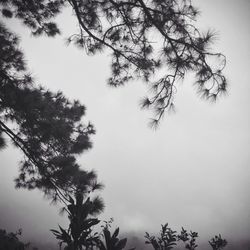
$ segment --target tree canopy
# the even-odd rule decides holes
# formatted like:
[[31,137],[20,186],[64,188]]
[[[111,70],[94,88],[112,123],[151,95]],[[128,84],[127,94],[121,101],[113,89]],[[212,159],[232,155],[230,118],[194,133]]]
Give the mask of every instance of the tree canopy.
[[173,108],[174,104],[174,97],[177,92],[176,82],[185,78],[187,72],[194,72],[196,87],[198,94],[207,99],[214,100],[227,89],[227,81],[222,72],[227,61],[222,53],[214,52],[210,46],[215,35],[211,30],[202,33],[195,25],[199,12],[193,5],[192,0],[152,0],[148,1],[140,0],[129,0],[125,1],[117,0],[77,0],[31,1],[2,0],[2,14],[7,17],[16,17],[22,20],[24,24],[30,28],[33,35],[38,36],[44,34],[54,36],[60,33],[59,26],[54,19],[65,7],[70,7],[79,25],[79,31],[68,38],[68,42],[73,43],[84,50],[88,54],[102,53],[106,49],[111,50],[111,75],[108,82],[111,86],[120,86],[133,79],[142,79],[146,82],[150,92],[140,103],[143,108],[152,107],[155,113],[152,125],[158,123],[166,110]]
[[[152,108],[155,113],[152,125],[157,125],[166,111],[173,108],[175,96],[177,92],[177,82],[184,79],[188,72],[195,73],[195,85],[199,95],[210,100],[215,100],[227,90],[227,81],[222,72],[226,64],[225,56],[221,53],[212,51],[211,46],[215,33],[209,30],[203,33],[195,25],[199,12],[193,5],[191,0],[46,0],[0,0],[0,11],[3,17],[20,19],[35,37],[45,35],[53,37],[60,34],[60,26],[56,22],[56,16],[65,9],[70,7],[78,23],[78,32],[68,37],[67,41],[82,49],[90,56],[108,49],[111,53],[111,75],[108,81],[109,85],[117,87],[137,78],[143,80],[149,88],[149,95],[141,101],[142,108]],[[95,172],[82,170],[76,160],[77,155],[91,148],[90,136],[96,132],[92,124],[82,122],[86,109],[79,101],[71,101],[61,92],[53,92],[35,83],[27,68],[23,54],[19,47],[19,38],[0,20],[0,149],[6,146],[6,135],[24,154],[20,167],[19,175],[16,179],[16,186],[30,189],[39,188],[55,201],[59,198],[65,205],[64,209],[67,213],[70,223],[67,231],[59,226],[60,231],[51,230],[58,240],[66,245],[65,249],[93,249],[94,245],[97,249],[125,249],[127,240],[118,238],[119,228],[111,235],[108,226],[104,227],[101,235],[96,234],[92,235],[92,227],[100,222],[95,216],[104,210],[102,198],[89,196],[92,192],[103,187],[97,181]],[[146,233],[146,243],[151,245],[154,249],[171,249],[180,241],[184,242],[186,249],[196,249],[197,233],[183,230],[178,234],[166,225],[162,226],[160,236],[156,237]],[[26,246],[19,242],[16,234],[8,234],[0,229],[1,240],[8,243],[10,239],[22,249]],[[227,243],[220,235],[209,241],[211,247],[218,250],[224,248]]]
[[42,189],[46,194],[51,195],[55,198],[59,195],[58,190],[66,191],[82,182],[86,186],[96,185],[96,173],[82,170],[76,162],[76,156],[91,147],[90,135],[96,133],[91,123],[84,125],[82,118],[85,114],[85,107],[77,101],[70,102],[61,92],[54,93],[42,87],[37,86],[33,81],[32,76],[27,72],[23,54],[18,48],[19,41],[16,35],[7,30],[1,22],[0,24],[0,41],[1,45],[0,50],[1,57],[0,58],[0,147],[4,147],[6,143],[3,134],[7,135],[12,141],[24,154],[24,158],[20,165],[20,173],[16,181],[16,186],[30,189],[37,188]]
[[[157,125],[166,110],[173,108],[174,97],[177,91],[176,83],[185,77],[188,72],[195,72],[197,92],[205,98],[214,100],[227,89],[227,81],[222,72],[226,63],[225,56],[221,53],[213,52],[210,46],[214,37],[214,33],[210,31],[203,33],[194,25],[199,12],[193,5],[191,0],[129,0],[125,1],[114,0],[0,0],[0,10],[4,18],[18,18],[29,28],[34,36],[48,35],[52,37],[61,33],[55,18],[65,8],[71,8],[79,26],[78,32],[68,37],[68,41],[83,49],[89,55],[101,53],[106,49],[111,50],[111,75],[108,82],[111,86],[120,86],[133,79],[143,79],[150,90],[149,95],[142,100],[141,104],[143,108],[151,107],[156,113],[151,125]],[[17,187],[40,188],[49,194],[51,189],[56,197],[58,188],[68,188],[79,184],[79,178],[86,181],[88,187],[96,183],[96,177],[94,173],[81,170],[76,162],[76,155],[91,147],[89,136],[95,132],[92,124],[82,124],[82,118],[85,114],[85,107],[77,101],[70,102],[61,92],[54,93],[34,83],[32,77],[26,68],[23,54],[18,47],[19,39],[1,21],[0,30],[0,147],[5,146],[4,132],[25,155],[20,168],[20,174],[16,181]]]

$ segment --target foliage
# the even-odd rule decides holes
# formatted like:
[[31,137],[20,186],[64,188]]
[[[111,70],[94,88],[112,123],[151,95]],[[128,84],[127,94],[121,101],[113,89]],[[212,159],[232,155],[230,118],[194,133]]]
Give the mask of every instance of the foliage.
[[[66,7],[70,6],[79,25],[78,33],[71,35],[68,39],[68,43],[73,43],[90,55],[103,52],[106,47],[112,51],[111,76],[107,82],[112,86],[120,86],[134,79],[143,79],[152,93],[141,102],[142,108],[152,107],[155,112],[155,117],[152,121],[153,126],[157,125],[166,110],[173,108],[174,97],[177,91],[177,82],[185,78],[188,72],[195,72],[197,91],[203,97],[210,100],[214,100],[227,89],[227,81],[222,72],[227,62],[223,54],[213,52],[210,47],[216,34],[210,31],[203,33],[194,25],[199,12],[193,5],[191,0],[129,0],[125,1],[117,0],[43,0],[39,1],[25,0],[0,0],[0,9],[3,17],[8,18],[14,17],[20,19],[31,31],[34,36],[47,35],[53,37],[61,32],[54,21],[55,17]],[[82,124],[82,118],[85,114],[85,108],[77,101],[70,102],[61,92],[54,93],[42,87],[37,86],[26,68],[23,54],[19,48],[19,39],[0,22],[0,149],[6,145],[4,134],[8,136],[12,141],[24,154],[24,159],[21,164],[19,176],[16,180],[16,186],[30,189],[39,188],[55,200],[59,197],[64,202],[69,202],[64,210],[68,213],[70,223],[67,231],[59,226],[60,231],[52,230],[57,239],[66,244],[65,249],[75,249],[90,248],[94,245],[102,250],[119,250],[125,248],[127,239],[118,240],[119,228],[111,235],[108,226],[103,229],[104,242],[99,239],[97,234],[92,235],[92,227],[100,222],[94,216],[103,210],[103,202],[97,197],[92,199],[88,196],[92,191],[101,187],[97,182],[95,173],[81,170],[76,161],[76,156],[91,147],[89,136],[95,132],[91,124],[86,125]],[[154,249],[172,249],[179,240],[184,241],[186,249],[194,250],[197,246],[196,241],[198,234],[193,232],[188,233],[184,228],[179,236],[166,225],[162,226],[160,237],[151,236],[146,232],[147,244],[151,244]],[[219,236],[215,236],[209,243],[213,249],[222,249],[227,243]],[[5,231],[0,231],[2,237],[9,237],[19,242],[15,234],[7,235]],[[74,198],[68,195],[74,193]]]
[[38,188],[54,198],[58,197],[59,191],[66,192],[73,187],[75,182],[84,181],[85,185],[88,185],[97,178],[94,173],[81,170],[79,166],[76,162],[76,156],[92,147],[89,136],[95,132],[92,124],[83,125],[82,118],[85,114],[85,107],[77,101],[70,102],[61,92],[54,93],[42,87],[35,85],[31,76],[27,71],[23,54],[19,48],[19,40],[17,36],[9,31],[0,22],[0,52],[1,56],[0,63],[0,149],[6,145],[6,141],[3,135],[5,134],[11,139],[15,146],[22,150],[25,157],[21,163],[19,176],[16,180],[16,186],[31,189]]
[[[100,250],[121,250],[125,248],[127,243],[127,238],[124,238],[120,240],[118,237],[119,233],[119,228],[116,228],[113,234],[111,236],[110,227],[110,226],[107,222],[106,225],[103,229],[102,235],[104,239],[104,241],[103,242],[100,238],[98,241],[98,243],[97,245]],[[128,250],[133,250],[136,248],[132,248]]]
[[[210,31],[204,34],[195,27],[195,22],[198,12],[190,0],[152,0],[148,1],[138,0],[129,0],[125,1],[115,0],[85,0],[44,0],[38,1],[22,0],[0,0],[0,10],[3,18],[18,18],[29,28],[34,36],[40,36],[45,34],[52,37],[61,33],[54,18],[66,7],[70,7],[79,25],[78,33],[71,35],[67,42],[72,43],[85,50],[87,54],[94,54],[108,48],[112,51],[112,73],[108,83],[113,86],[118,86],[122,85],[130,80],[138,78],[146,81],[153,94],[142,101],[142,107],[153,107],[157,115],[152,121],[152,125],[156,125],[163,115],[165,110],[173,107],[173,99],[176,92],[176,82],[186,76],[187,72],[196,72],[198,90],[205,98],[214,99],[226,90],[227,83],[222,71],[225,65],[225,57],[220,53],[213,53],[210,49],[210,45],[213,40],[214,34]],[[85,114],[85,107],[77,101],[70,102],[61,92],[54,93],[42,87],[38,87],[26,67],[23,54],[19,47],[19,40],[17,36],[7,29],[1,20],[0,28],[0,149],[6,145],[4,134],[8,136],[12,141],[24,154],[24,159],[21,163],[19,176],[16,180],[16,186],[32,189],[40,188],[48,195],[52,196],[54,200],[59,197],[64,200],[68,193],[74,191],[80,180],[85,181],[86,187],[91,186],[94,174],[82,171],[76,161],[76,156],[91,147],[89,136],[95,132],[91,124],[82,124],[82,118]],[[209,63],[213,57],[217,60],[218,64]]]
[[220,233],[219,236],[216,236],[209,241],[209,243],[211,246],[213,250],[220,250],[224,248],[227,245],[227,241],[226,240],[221,238],[221,237]]
[[145,237],[147,239],[145,243],[147,244],[151,244],[154,249],[157,250],[169,250],[173,248],[176,244],[177,238],[176,231],[173,231],[169,226],[168,228],[168,224],[164,224],[166,225],[161,225],[161,228],[160,237],[156,238],[155,236],[150,236],[149,233],[146,232]]
[[209,30],[203,34],[195,25],[199,10],[193,6],[192,0],[152,0],[148,1],[140,0],[128,0],[124,1],[118,0],[55,0],[27,1],[1,0],[2,14],[8,18],[15,17],[20,19],[26,26],[30,28],[33,35],[38,36],[43,34],[54,36],[61,33],[54,19],[65,8],[70,6],[79,25],[79,31],[68,38],[68,42],[84,49],[87,54],[92,55],[103,51],[106,47],[112,52],[111,75],[108,81],[111,86],[120,86],[133,79],[143,79],[152,93],[142,101],[142,108],[152,107],[155,112],[155,117],[152,121],[152,125],[157,125],[166,110],[173,108],[174,97],[177,91],[177,82],[185,78],[187,72],[195,72],[197,92],[203,97],[210,100],[214,100],[227,89],[227,81],[222,72],[226,64],[225,55],[213,52],[211,46],[215,33]]
[[[0,250],[22,250],[29,249],[30,245],[29,243],[24,243],[19,240],[19,236],[21,236],[22,232],[20,228],[16,233],[7,233],[5,230],[1,229],[0,230]],[[33,247],[32,249],[34,250],[38,250],[37,248]]]
[[81,186],[78,186],[75,192],[74,198],[69,196],[68,204],[62,211],[67,212],[70,223],[68,229],[66,230],[59,226],[60,231],[52,229],[52,232],[60,242],[60,247],[62,244],[66,244],[65,250],[77,250],[88,249],[96,243],[98,238],[96,234],[92,234],[92,227],[98,224],[99,220],[94,217],[103,211],[104,205],[102,200],[97,196],[91,199],[89,195],[94,190],[103,188],[98,184],[92,189],[86,192],[85,188],[83,191]]
[[[38,1],[22,0],[0,0],[0,12],[4,18],[18,18],[29,28],[34,36],[40,36],[45,34],[52,37],[61,33],[54,18],[66,7],[70,7],[79,25],[79,31],[68,38],[68,42],[72,43],[85,50],[87,54],[95,54],[107,48],[112,51],[111,76],[108,83],[113,86],[119,86],[133,79],[139,78],[145,80],[153,94],[142,101],[142,107],[153,107],[156,113],[155,119],[152,120],[152,126],[157,125],[166,110],[173,107],[173,99],[176,92],[176,82],[184,78],[188,72],[196,73],[196,81],[199,93],[209,99],[216,99],[219,94],[225,92],[227,83],[222,71],[225,65],[225,57],[220,53],[213,53],[210,48],[214,35],[211,31],[204,34],[195,27],[195,21],[199,11],[194,7],[191,0],[152,0],[148,1],[138,0],[129,0],[125,1],[115,0],[85,0],[44,0]],[[21,163],[19,176],[16,180],[16,186],[32,189],[39,188],[55,199],[59,196],[62,200],[68,192],[72,192],[78,184],[80,179],[86,181],[86,186],[91,185],[93,173],[82,171],[76,161],[76,156],[91,147],[89,136],[95,132],[91,124],[82,124],[82,118],[85,114],[85,108],[77,101],[70,102],[61,92],[54,93],[42,87],[38,87],[29,73],[26,67],[23,54],[19,48],[19,38],[7,29],[1,21],[0,28],[0,149],[5,146],[4,134],[8,136],[13,142],[24,154],[24,159]],[[209,63],[215,57],[217,64]]]
[[[172,230],[168,225],[168,223],[164,224],[166,225],[161,225],[161,229],[159,237],[148,235],[150,234],[146,232],[145,236],[144,236],[146,239],[145,243],[150,244],[153,248],[155,250],[168,250],[172,249],[177,245],[178,241],[182,241],[184,244],[186,249],[191,250],[195,250],[198,246],[196,242],[197,237],[198,239],[198,233],[196,232],[189,231],[191,232],[189,232],[183,228],[182,229],[179,235],[177,232]],[[227,245],[227,241],[226,240],[221,238],[221,235],[217,236],[216,236],[209,241],[209,243],[213,250],[221,250]]]
[[[69,210],[71,206],[78,215],[74,217],[71,214],[71,209],[69,215],[70,225],[68,231],[59,226],[60,230],[51,230],[58,240],[60,240],[60,247],[62,243],[66,244],[65,250],[104,250],[123,250],[126,246],[127,238],[119,239],[119,227],[114,230],[113,235],[111,232],[111,223],[113,222],[113,218],[108,221],[104,221],[105,225],[101,225],[102,229],[101,233],[94,232],[94,226],[98,224],[100,220],[94,219],[86,219],[86,216],[81,217],[81,213],[86,214],[89,209],[84,203],[77,208],[72,199],[72,203],[68,207]],[[150,245],[155,250],[170,250],[176,248],[179,242],[183,242],[186,250],[195,250],[199,247],[197,243],[198,233],[196,232],[188,231],[183,228],[179,234],[168,226],[168,222],[167,224],[162,225],[159,236],[150,235],[147,231],[145,234],[145,244]],[[216,236],[209,241],[209,243],[213,250],[222,250],[227,245],[227,241],[220,236]],[[128,250],[134,250],[137,248],[132,248]],[[72,228],[77,228],[77,230],[72,230]],[[86,201],[90,202],[89,197]],[[78,217],[78,220],[73,219]],[[77,211],[83,211],[81,212],[76,212]]]
[[178,235],[178,240],[180,240],[184,242],[185,244],[185,248],[190,250],[194,250],[199,246],[196,243],[196,238],[198,237],[198,233],[196,232],[191,232],[193,231],[188,232],[183,228],[182,227],[181,233],[182,234]]
[[[69,228],[67,231],[59,226],[60,231],[56,230],[51,230],[52,232],[60,242],[60,248],[63,243],[67,245],[63,248],[66,250],[99,249],[100,250],[121,250],[125,248],[127,241],[126,237],[120,240],[118,237],[119,233],[119,228],[116,228],[113,234],[111,235],[110,229],[113,218],[108,222],[104,222],[107,224],[104,226],[100,226],[103,228],[101,233],[93,233],[93,226],[97,225],[100,221],[97,219],[84,217],[89,210],[90,203],[93,209],[101,206],[97,205],[94,205],[95,201],[93,199],[92,203],[89,198],[82,204],[78,207],[71,203],[68,207],[69,213],[69,217],[70,223]],[[71,210],[74,210],[75,214],[79,214],[76,216],[72,216]],[[128,250],[133,250],[136,248],[132,248]],[[97,210],[98,214],[101,210]],[[84,216],[81,217],[82,213]],[[87,206],[85,205],[87,201]],[[93,213],[90,212],[89,215]]]

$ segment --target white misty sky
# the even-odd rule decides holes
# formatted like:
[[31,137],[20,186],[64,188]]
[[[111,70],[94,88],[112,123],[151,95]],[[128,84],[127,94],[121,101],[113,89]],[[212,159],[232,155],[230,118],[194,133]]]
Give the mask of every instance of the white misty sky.
[[[11,22],[12,29],[19,33],[22,40],[21,45],[24,51],[30,69],[39,83],[53,90],[61,90],[72,99],[79,99],[87,108],[86,121],[90,120],[96,127],[98,133],[93,137],[94,147],[80,158],[79,162],[84,168],[96,170],[101,181],[106,185],[101,194],[105,201],[106,209],[102,216],[103,220],[114,216],[115,221],[114,225],[119,225],[122,231],[141,232],[158,230],[161,224],[167,222],[177,230],[182,226],[199,232],[202,239],[208,239],[215,234],[220,233],[227,238],[247,239],[250,232],[250,211],[249,190],[250,168],[249,163],[250,135],[249,131],[250,119],[249,109],[250,91],[249,81],[250,77],[250,49],[249,21],[250,2],[246,0],[235,1],[230,0],[199,1],[194,2],[201,9],[202,13],[199,19],[199,25],[204,28],[214,28],[220,35],[213,49],[223,52],[227,57],[226,75],[230,84],[228,95],[214,104],[198,99],[192,84],[192,75],[178,85],[178,93],[175,100],[177,110],[175,114],[166,115],[157,132],[148,128],[147,124],[150,113],[139,109],[139,101],[147,92],[146,86],[140,82],[132,82],[123,88],[113,89],[107,86],[105,81],[109,76],[110,59],[108,53],[88,58],[82,51],[72,46],[66,47],[63,39],[73,32],[76,26],[70,12],[65,13],[58,18],[63,35],[54,39],[31,37],[29,31],[21,26],[16,20]],[[49,201],[43,198],[42,193],[34,191],[15,190],[13,180],[18,170],[18,162],[23,156],[10,145],[6,150],[0,152],[1,171],[0,180],[0,225],[12,231],[22,227],[27,238],[36,238],[46,241],[53,239],[48,229],[57,227],[57,223],[66,224],[66,218],[58,215],[58,207],[48,205]]]

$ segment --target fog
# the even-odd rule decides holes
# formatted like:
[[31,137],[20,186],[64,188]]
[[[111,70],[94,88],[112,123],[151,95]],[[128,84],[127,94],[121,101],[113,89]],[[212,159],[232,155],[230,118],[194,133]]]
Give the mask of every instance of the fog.
[[[213,236],[220,233],[232,244],[227,249],[249,249],[250,221],[250,202],[249,198],[250,182],[250,159],[249,155],[250,145],[250,115],[249,111],[250,97],[250,55],[249,44],[250,2],[246,0],[235,1],[228,0],[194,1],[202,11],[198,24],[204,28],[215,28],[220,36],[213,47],[227,56],[227,65],[225,72],[230,85],[228,95],[220,99],[215,103],[210,103],[198,98],[194,89],[192,74],[182,83],[178,84],[178,93],[175,99],[176,114],[166,114],[159,128],[155,131],[146,126],[151,113],[139,109],[139,100],[146,94],[147,88],[142,82],[134,81],[123,87],[115,89],[108,87],[105,81],[109,75],[110,60],[108,53],[90,57],[73,46],[66,47],[64,39],[75,29],[75,22],[69,11],[58,17],[58,21],[63,32],[62,37],[52,38],[31,38],[29,31],[16,21],[9,22],[14,31],[18,32],[22,40],[21,47],[25,53],[28,65],[39,83],[53,90],[62,90],[64,94],[72,99],[78,99],[88,108],[86,121],[90,120],[97,129],[97,134],[92,139],[94,148],[79,157],[79,162],[83,168],[96,170],[99,178],[105,185],[105,189],[101,192],[106,208],[100,219],[114,218],[113,228],[119,226],[122,232],[129,235],[133,243],[133,237],[139,237],[139,242],[144,242],[143,237],[145,231],[154,233],[159,231],[161,224],[168,222],[173,229],[180,230],[183,225],[186,229],[199,232],[201,245],[205,244]],[[56,228],[58,224],[67,226],[67,218],[58,214],[59,206],[51,205],[40,191],[15,190],[13,180],[18,174],[18,163],[22,158],[22,154],[11,145],[0,152],[0,228],[15,232],[19,227],[23,229],[24,238],[48,249],[47,243],[55,246],[55,240],[49,229]]]

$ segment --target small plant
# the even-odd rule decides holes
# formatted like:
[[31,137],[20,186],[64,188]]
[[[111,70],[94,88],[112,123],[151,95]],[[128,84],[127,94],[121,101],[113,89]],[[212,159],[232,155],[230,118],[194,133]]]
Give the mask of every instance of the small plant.
[[96,243],[98,239],[98,233],[92,234],[92,227],[96,225],[101,221],[94,217],[102,211],[104,207],[102,200],[98,197],[93,198],[91,199],[89,195],[94,190],[101,187],[99,184],[98,188],[95,184],[95,189],[92,187],[90,187],[89,191],[84,191],[80,189],[75,192],[74,199],[70,195],[68,200],[69,204],[62,210],[67,212],[70,223],[67,230],[59,226],[60,231],[52,229],[52,232],[60,242],[59,243],[61,249],[62,244],[67,245],[63,248],[66,250],[72,250],[93,249],[93,247]]
[[186,230],[182,227],[181,233],[182,234],[178,235],[178,240],[180,240],[184,242],[185,244],[185,248],[191,250],[196,250],[194,249],[198,247],[198,245],[196,243],[196,238],[198,237],[198,233],[196,232],[192,232],[191,230],[189,234],[187,231],[188,230]]
[[[148,235],[150,234],[146,232],[145,236],[146,240],[145,244],[151,244],[151,245],[154,249],[155,250],[168,250],[172,249],[176,246],[178,241],[180,241],[184,242],[185,246],[186,249],[191,250],[195,250],[198,246],[196,242],[197,237],[198,239],[198,233],[196,232],[189,231],[191,232],[189,232],[183,228],[181,229],[181,233],[177,235],[177,232],[172,230],[168,225],[168,223],[164,224],[166,225],[161,225],[161,229],[159,237]],[[221,250],[227,245],[227,241],[226,240],[221,238],[221,235],[217,236],[216,236],[209,241],[209,243],[213,250]]]
[[169,227],[167,222],[165,225],[161,225],[161,228],[160,237],[150,236],[148,232],[145,233],[145,238],[147,239],[145,243],[147,244],[151,244],[155,250],[169,250],[173,248],[176,244],[177,238],[176,231],[174,231]]
[[[121,250],[125,248],[126,247],[127,239],[128,238],[124,238],[120,240],[118,237],[119,233],[119,228],[116,228],[113,234],[111,236],[110,228],[113,221],[113,218],[111,218],[110,221],[105,221],[106,225],[104,227],[103,225],[103,230],[102,235],[104,239],[104,241],[103,241],[99,239],[99,243],[98,246],[100,250]],[[136,248],[132,248],[128,250],[133,250]]]
[[209,243],[213,250],[220,250],[224,248],[227,244],[227,241],[224,239],[222,239],[220,233],[218,237],[217,235],[209,241]]

